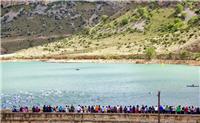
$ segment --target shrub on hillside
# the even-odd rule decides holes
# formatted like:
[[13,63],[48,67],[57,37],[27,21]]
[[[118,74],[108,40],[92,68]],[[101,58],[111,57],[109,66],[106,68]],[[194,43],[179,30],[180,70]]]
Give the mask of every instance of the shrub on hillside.
[[200,9],[196,9],[195,12],[197,15],[200,15]]
[[188,22],[189,25],[194,25],[199,24],[200,26],[200,17],[196,16],[192,17]]
[[89,34],[91,35],[96,33],[96,30],[94,29],[90,29]]
[[185,20],[186,16],[186,13],[182,12],[184,13],[181,13],[180,18],[184,20]]
[[156,55],[156,51],[154,47],[149,47],[145,49],[145,55],[146,59],[151,60],[149,59],[153,59]]
[[114,26],[117,26],[118,24],[119,23],[115,20],[113,23]]
[[127,19],[126,17],[122,19],[120,23],[121,26],[123,26],[127,24],[128,24],[128,17]]
[[139,13],[139,17],[140,16],[143,18],[148,18],[148,10],[145,8],[138,8],[137,11]]
[[188,51],[181,51],[179,55],[180,55],[180,59],[183,60],[188,59],[188,58],[190,55]]
[[195,56],[195,60],[200,60],[200,53],[196,53],[194,56]]
[[160,25],[162,26],[158,29],[158,31],[167,32],[175,32],[179,30],[184,29],[186,25],[184,23],[181,19],[176,19],[175,21],[164,25]]
[[173,28],[177,30],[180,29],[184,26],[184,22],[183,21],[179,19],[175,19]]
[[106,22],[104,21],[108,20],[108,16],[106,15],[102,15],[101,17],[101,21]]
[[182,12],[184,8],[183,5],[179,4],[178,3],[175,9],[175,14],[178,14]]
[[167,55],[167,59],[173,59],[173,55],[172,52],[169,52]]
[[90,29],[86,27],[87,28],[83,28],[82,33],[86,35],[89,35],[90,31]]

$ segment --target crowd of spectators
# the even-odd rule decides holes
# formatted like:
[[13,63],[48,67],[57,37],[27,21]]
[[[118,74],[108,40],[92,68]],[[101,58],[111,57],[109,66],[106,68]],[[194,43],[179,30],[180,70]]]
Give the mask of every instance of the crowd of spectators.
[[[119,105],[115,106],[109,106],[111,105],[105,106],[96,105],[88,106],[83,106],[79,105],[75,107],[76,106],[71,105],[70,107],[69,105],[63,106],[57,106],[45,105],[41,108],[38,106],[33,106],[32,108],[32,112],[63,112],[70,113],[68,112],[75,113],[158,113],[158,107],[159,106],[150,106],[144,105],[138,106],[140,105],[132,106],[123,106]],[[200,109],[199,107],[189,106],[183,106],[179,105],[175,107],[176,106],[161,105],[159,108],[160,109],[160,113],[167,114],[200,114]],[[13,106],[12,112],[29,112],[31,111],[27,108],[29,107],[21,107],[18,109],[17,110],[16,106]]]

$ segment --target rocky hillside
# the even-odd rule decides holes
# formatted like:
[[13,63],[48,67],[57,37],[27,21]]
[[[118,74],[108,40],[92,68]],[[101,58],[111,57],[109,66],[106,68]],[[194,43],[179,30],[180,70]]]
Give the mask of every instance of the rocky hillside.
[[[10,21],[10,16],[5,19],[5,15],[11,12],[3,12],[2,20],[3,19],[2,23],[9,24],[1,29],[10,27],[14,31],[3,31],[2,36],[6,39],[15,36],[13,35],[30,37],[35,35],[43,38],[62,34],[71,35],[66,38],[60,39],[53,43],[49,43],[17,52],[16,57],[21,57],[32,58],[36,57],[43,58],[55,57],[64,58],[109,58],[153,58],[153,57],[165,59],[194,59],[199,60],[200,56],[200,8],[200,2],[185,1],[179,2],[147,2],[149,1],[141,2],[88,2],[84,1],[80,2],[56,2],[45,5],[39,4],[30,4],[29,7],[35,5],[34,9],[27,8],[32,12],[30,19],[39,19],[35,21],[25,21],[21,25],[17,18]],[[26,12],[25,14],[18,18],[25,16],[22,20],[28,19],[30,12]],[[29,26],[21,26],[29,22]],[[39,25],[32,23],[41,22]],[[44,38],[39,43],[44,43]],[[11,24],[16,24],[16,28]],[[26,5],[19,5],[24,7]],[[23,29],[25,32],[21,33]]]
[[76,1],[62,1],[46,3],[42,2],[32,2],[28,4],[22,3],[8,4],[4,3],[1,7],[1,31],[2,45],[3,51],[8,53],[24,48],[32,47],[33,46],[42,44],[48,41],[41,41],[44,40],[52,41],[55,38],[66,36],[78,32],[87,26],[92,26],[98,23],[102,15],[112,16],[117,12],[126,6],[126,3],[112,2],[92,2],[82,1],[84,2]]

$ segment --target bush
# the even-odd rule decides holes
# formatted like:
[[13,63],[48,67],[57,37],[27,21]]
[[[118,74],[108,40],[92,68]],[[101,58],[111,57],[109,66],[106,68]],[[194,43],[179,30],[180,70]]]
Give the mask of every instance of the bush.
[[159,29],[159,31],[166,32],[175,32],[179,30],[184,29],[186,26],[182,20],[180,19],[176,19],[174,22],[166,24],[167,25],[162,25]]
[[200,22],[200,18],[197,16],[195,16],[191,18],[188,22],[188,24],[193,25],[199,24]]
[[49,49],[46,47],[43,48],[44,51],[48,51]]
[[90,35],[92,35],[96,33],[96,30],[95,29],[91,29],[89,32]]
[[181,4],[177,4],[176,8],[175,13],[178,14],[182,12],[184,8]]
[[117,26],[118,24],[119,23],[115,20],[113,23],[114,26]]
[[181,13],[181,14],[180,18],[184,20],[186,17],[186,13]]
[[123,26],[127,24],[128,24],[128,18],[123,18],[120,23],[121,26]]
[[200,53],[196,53],[194,56],[195,56],[195,60],[200,60]]
[[83,28],[82,33],[85,35],[89,35],[90,31],[91,30],[87,27],[85,28]]
[[146,58],[150,60],[151,59],[152,59],[156,56],[156,52],[154,47],[150,47],[145,49],[145,54]]
[[183,60],[187,59],[189,56],[189,52],[185,51],[181,51],[180,54],[180,59]]
[[198,15],[200,15],[200,9],[197,9],[196,11],[195,9],[195,13]]
[[176,19],[174,22],[174,27],[176,30],[181,29],[184,25],[183,21],[179,19]]
[[148,12],[146,8],[138,8],[137,13],[138,11],[139,15],[143,17],[144,18],[148,18]]
[[172,59],[173,57],[173,55],[170,51],[167,55],[167,59]]
[[108,18],[108,16],[106,15],[102,15],[101,17],[101,21],[105,22]]

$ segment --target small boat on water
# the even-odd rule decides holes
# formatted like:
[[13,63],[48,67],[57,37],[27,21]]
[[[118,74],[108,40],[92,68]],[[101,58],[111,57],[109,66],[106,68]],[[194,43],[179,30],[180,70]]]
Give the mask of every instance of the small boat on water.
[[77,68],[76,71],[79,71],[81,69]]
[[187,87],[199,87],[199,85],[195,85],[194,84],[190,85],[187,85]]

